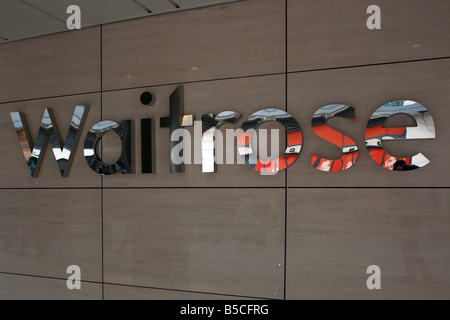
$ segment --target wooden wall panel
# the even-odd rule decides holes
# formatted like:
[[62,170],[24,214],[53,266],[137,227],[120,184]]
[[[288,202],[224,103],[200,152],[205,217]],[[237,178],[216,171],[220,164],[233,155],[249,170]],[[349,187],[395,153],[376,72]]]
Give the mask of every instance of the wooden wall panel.
[[84,190],[68,189],[32,190],[0,190],[0,272],[15,273],[50,277],[67,278],[67,267],[71,265],[78,265],[81,269],[82,280],[101,281],[102,264],[101,207],[101,190]]
[[103,28],[103,86],[105,90],[200,80],[283,72],[285,71],[285,32],[284,28],[285,10],[284,1],[262,0],[248,0],[240,2],[210,7],[205,10],[192,10],[166,15],[155,16],[150,19],[140,19],[107,25]]
[[105,285],[104,289],[105,293],[105,300],[246,300],[250,298],[212,294],[206,294],[172,290],[164,290],[148,288],[114,285]]
[[[370,189],[289,189],[288,194],[287,268],[286,299],[448,299],[450,292],[448,268],[450,261],[448,253],[450,249],[448,230],[450,226],[448,189]],[[378,265],[381,269],[381,290],[369,290],[366,285],[366,281],[369,276],[366,272],[369,265]]]
[[81,282],[81,290],[68,290],[66,284],[66,280],[60,279],[53,279],[25,276],[4,274],[0,274],[0,299],[3,300],[102,300],[102,283],[97,283]]
[[[308,0],[288,0],[288,70],[293,71],[367,64],[441,57],[449,56],[450,49],[450,36],[448,32],[448,13],[450,9],[450,3],[445,0],[400,0],[396,1],[380,0],[375,3],[370,0],[353,1],[337,0],[320,0],[312,2]],[[365,24],[370,15],[366,13],[367,8],[374,3],[381,8],[381,30],[369,30]]]
[[77,31],[67,32],[20,41],[2,44],[0,48],[0,102],[30,99],[100,91],[100,27],[93,27]]
[[105,282],[210,293],[268,298],[283,298],[284,232],[284,190],[274,189],[190,189],[104,190],[104,262]]

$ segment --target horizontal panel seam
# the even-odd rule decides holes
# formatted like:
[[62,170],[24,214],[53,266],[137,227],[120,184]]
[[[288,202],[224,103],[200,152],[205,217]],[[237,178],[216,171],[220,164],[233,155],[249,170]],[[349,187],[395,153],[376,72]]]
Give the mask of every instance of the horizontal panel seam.
[[[152,189],[191,189],[278,189],[282,190],[287,187],[281,186],[253,186],[231,187],[209,186],[187,187],[179,187],[163,186],[161,187],[92,187],[50,187],[22,188],[18,187],[4,188],[0,188],[0,190],[70,190],[115,190]],[[444,186],[286,186],[291,189],[449,189],[450,187]]]
[[449,189],[450,187],[438,186],[426,187],[428,186],[410,186],[406,187],[402,186],[353,186],[337,187],[329,186],[307,187],[289,186],[289,188],[296,189]]
[[52,99],[70,97],[78,96],[83,95],[96,94],[103,93],[100,91],[89,91],[91,92],[86,92],[67,94],[61,95],[49,96],[33,98],[18,100],[4,101],[0,102],[0,105],[10,104],[23,102],[36,101],[41,100]]
[[197,80],[176,82],[144,85],[136,86],[132,87],[118,88],[103,90],[104,93],[118,91],[119,91],[148,88],[165,86],[181,84],[190,84],[206,82],[222,81],[238,79],[243,79],[250,78],[271,76],[280,75],[287,75],[291,74],[312,72],[334,70],[356,68],[378,66],[388,65],[395,64],[412,63],[432,61],[450,59],[450,56],[443,57],[439,57],[429,58],[410,60],[404,60],[385,62],[366,64],[354,65],[338,66],[323,68],[312,69],[296,70],[281,72],[270,73],[262,74],[257,74],[240,76],[217,78],[203,79]]
[[[106,26],[114,24],[118,24],[135,20],[150,18],[155,16],[159,16],[171,14],[198,9],[202,9],[217,6],[224,5],[222,2],[217,4],[212,4],[202,7],[183,8],[182,10],[171,11],[167,12],[153,12],[150,14],[148,13],[144,15],[126,19],[127,20],[122,20],[114,21],[98,24],[87,24],[81,28],[85,29],[90,28],[94,28]],[[69,30],[61,30],[59,31],[51,32],[47,34],[16,39],[10,39],[12,40],[4,39],[8,41],[0,44],[5,45],[16,42],[45,37],[48,36],[66,33]],[[233,2],[231,2],[226,4],[230,4]],[[234,1],[240,1],[236,0]]]
[[[64,278],[48,276],[39,275],[31,274],[16,273],[10,272],[6,272],[0,271],[0,275],[6,275],[22,277],[29,277],[43,279],[56,280],[60,280],[67,281],[68,278]],[[87,280],[80,280],[80,282],[85,283],[90,283],[99,284],[103,283],[101,281]]]
[[33,98],[14,100],[1,101],[0,105],[31,101],[50,99],[60,98],[83,95],[114,92],[147,88],[151,88],[174,85],[179,85],[199,83],[207,82],[222,81],[252,78],[291,74],[314,72],[356,68],[367,67],[390,65],[395,64],[412,63],[450,59],[450,55],[446,57],[441,57],[421,59],[386,62],[367,64],[356,65],[340,66],[324,68],[297,70],[285,72],[261,74],[250,75],[231,77],[217,78],[187,81],[174,82],[170,83],[152,84],[138,86],[132,87],[118,88],[105,90],[85,92],[50,96],[39,97]]
[[[219,293],[211,292],[195,291],[178,289],[159,287],[155,287],[134,285],[118,283],[110,282],[105,282],[86,280],[80,280],[81,283],[87,283],[103,285],[107,285],[127,287],[134,288],[149,289],[165,291],[179,292],[199,294],[232,297],[248,298],[259,299],[270,299],[268,298],[250,296]],[[8,275],[22,277],[28,277],[40,279],[67,281],[67,278],[63,278],[37,275],[17,273],[3,272],[0,271],[0,275]]]
[[340,66],[321,68],[312,69],[294,70],[288,71],[288,74],[304,73],[311,72],[323,71],[336,70],[344,69],[359,68],[365,67],[382,66],[396,64],[412,63],[432,61],[436,61],[441,60],[450,59],[450,56],[446,56],[444,57],[439,57],[419,59],[410,60],[396,61],[385,62],[365,64],[355,65]]
[[210,292],[194,291],[178,289],[169,288],[153,287],[145,286],[133,285],[117,283],[104,282],[105,285],[109,285],[122,286],[136,288],[137,288],[160,290],[178,292],[193,293],[198,294],[219,295],[217,296],[237,297],[248,298],[259,299],[267,299],[268,301],[268,298],[250,296],[238,295],[222,293]]

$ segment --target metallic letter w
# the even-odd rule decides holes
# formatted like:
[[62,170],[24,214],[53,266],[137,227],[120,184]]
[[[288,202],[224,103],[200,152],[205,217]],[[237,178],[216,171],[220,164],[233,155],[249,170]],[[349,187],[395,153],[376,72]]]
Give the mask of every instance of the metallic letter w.
[[23,154],[27,163],[28,168],[32,177],[37,177],[41,166],[48,140],[49,140],[61,174],[64,178],[68,176],[73,158],[84,122],[88,112],[88,106],[76,106],[72,118],[65,143],[63,144],[57,125],[50,108],[46,108],[43,116],[35,143],[33,143],[24,115],[19,112],[10,113],[19,141]]

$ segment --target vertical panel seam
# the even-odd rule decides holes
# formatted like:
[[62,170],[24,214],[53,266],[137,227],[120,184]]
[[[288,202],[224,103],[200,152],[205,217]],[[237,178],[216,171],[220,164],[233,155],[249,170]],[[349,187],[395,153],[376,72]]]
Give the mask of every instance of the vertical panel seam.
[[[103,176],[101,176],[101,216],[101,261],[102,283],[102,300],[104,300],[104,204],[103,206],[104,198],[103,196],[104,190]],[[103,121],[103,23],[100,26],[100,120]],[[103,143],[101,146],[102,150],[103,155]]]
[[[285,229],[284,246],[284,286],[283,299],[286,300],[287,273],[287,214],[288,216],[287,198],[288,194],[287,189],[288,183],[287,185],[288,177],[288,168],[286,168],[285,177],[285,191],[284,195],[285,201],[285,226],[284,231]],[[285,107],[287,113],[288,111],[288,0],[285,0]],[[285,140],[287,146],[287,131],[286,133]]]

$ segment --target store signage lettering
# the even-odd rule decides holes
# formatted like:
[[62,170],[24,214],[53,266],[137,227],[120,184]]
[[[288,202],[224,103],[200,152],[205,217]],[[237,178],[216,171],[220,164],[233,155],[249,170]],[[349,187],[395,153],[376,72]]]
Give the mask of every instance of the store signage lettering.
[[[45,109],[35,141],[28,129],[25,115],[20,112],[11,112],[11,118],[31,177],[37,177],[43,160],[43,154],[49,142],[62,177],[68,177],[79,141],[83,138],[84,156],[89,168],[98,174],[109,175],[117,173],[128,174],[132,173],[132,160],[131,145],[132,141],[131,120],[123,120],[119,122],[108,120],[99,122],[90,128],[85,136],[80,137],[89,111],[89,106],[81,105],[75,107],[70,125],[65,140],[61,138],[57,123],[50,108]],[[227,143],[231,141],[233,149],[227,149],[234,160],[234,149],[238,151],[240,162],[265,175],[273,175],[293,165],[300,155],[303,143],[303,135],[301,127],[295,118],[285,111],[275,108],[267,108],[250,114],[239,129],[229,129],[237,140],[237,149],[234,145],[234,139],[229,139],[227,134]],[[366,127],[365,136],[365,145],[372,159],[385,169],[392,170],[414,170],[425,166],[430,162],[423,154],[419,153],[411,157],[395,157],[387,153],[383,146],[383,141],[390,140],[431,139],[435,138],[434,121],[428,109],[422,105],[411,100],[391,101],[376,110],[371,116]],[[194,136],[199,133],[201,144],[201,155],[194,155],[194,163],[202,164],[202,173],[215,172],[217,160],[215,153],[218,146],[218,135],[221,126],[228,123],[236,124],[242,115],[236,112],[227,110],[217,114],[203,114],[200,121],[194,121],[194,115],[184,115],[184,104],[183,87],[179,86],[170,96],[170,117],[160,118],[160,127],[168,127],[172,138],[167,142],[170,153],[171,173],[183,173],[185,163],[190,164],[190,156],[191,142],[186,137],[186,126],[194,126]],[[313,115],[312,126],[314,133],[321,138],[339,147],[343,155],[337,159],[328,159],[311,153],[311,166],[321,171],[332,172],[348,170],[357,162],[359,151],[356,142],[351,138],[329,127],[327,123],[331,118],[338,117],[356,121],[355,108],[347,105],[333,104],[318,109]],[[287,144],[284,154],[274,160],[261,160],[253,143],[257,128],[263,124],[272,121],[278,122],[285,127],[287,135]],[[154,145],[153,118],[141,119],[141,151],[142,173],[154,173],[154,156],[152,151]],[[122,149],[119,159],[111,164],[103,162],[97,151],[97,145],[100,139],[109,132],[114,132],[120,138]],[[384,128],[384,123],[390,116],[404,114],[411,116],[417,122],[415,127]]]

